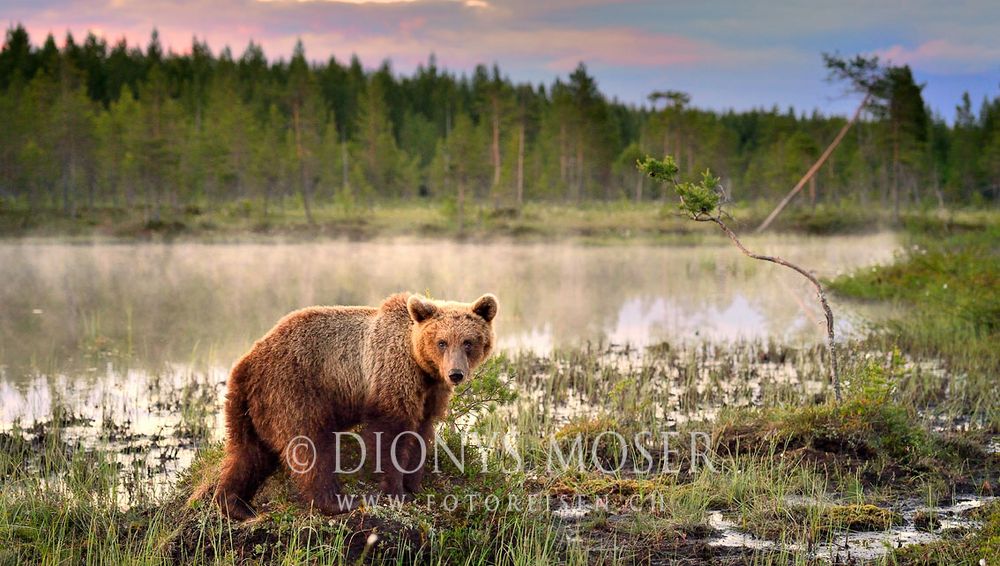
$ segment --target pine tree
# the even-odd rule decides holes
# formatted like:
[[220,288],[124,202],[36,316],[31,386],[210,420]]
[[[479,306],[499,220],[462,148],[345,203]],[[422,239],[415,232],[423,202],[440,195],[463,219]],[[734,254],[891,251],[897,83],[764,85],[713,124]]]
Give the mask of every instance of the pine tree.
[[386,110],[385,95],[381,81],[372,80],[368,85],[360,101],[355,129],[357,146],[355,154],[352,158],[358,162],[362,172],[365,191],[369,195],[377,193],[395,196],[400,196],[399,175],[399,155],[388,114]]
[[326,122],[324,109],[310,68],[305,58],[304,48],[300,40],[296,45],[290,65],[286,97],[290,118],[291,135],[293,140],[295,168],[297,172],[296,181],[302,200],[307,222],[311,224],[315,223],[311,210],[312,193],[319,179],[319,149],[322,130]]
[[127,88],[121,97],[112,103],[108,111],[98,115],[96,125],[98,176],[97,181],[116,208],[123,205],[130,209],[135,204],[135,189],[139,182],[137,152],[139,148],[141,109],[131,89]]
[[138,141],[137,156],[139,175],[146,194],[145,203],[149,211],[148,221],[158,224],[161,220],[161,210],[165,190],[169,190],[171,203],[178,204],[178,186],[176,182],[180,160],[179,149],[184,127],[184,122],[181,111],[176,101],[170,96],[168,82],[160,64],[155,63],[149,72],[147,80],[139,91],[139,100],[142,111],[141,120],[143,130]]
[[[60,180],[62,206],[63,214],[75,216],[77,203],[77,194],[82,186],[87,186],[88,204],[93,204],[92,184],[88,178],[94,171],[92,160],[93,136],[93,118],[92,103],[85,91],[83,75],[67,57],[61,57],[58,66],[58,74],[53,83],[57,89],[50,114],[50,122],[47,129],[51,136],[51,142],[54,149],[54,156],[61,165]],[[72,44],[72,37],[68,36],[66,44]]]
[[909,66],[891,67],[887,75],[887,83],[883,95],[888,101],[887,116],[890,123],[889,138],[892,150],[892,182],[891,187],[894,219],[898,221],[900,212],[900,186],[906,176],[912,194],[916,200],[916,175],[924,173],[922,169],[925,154],[929,120],[921,94],[923,86],[915,83]]

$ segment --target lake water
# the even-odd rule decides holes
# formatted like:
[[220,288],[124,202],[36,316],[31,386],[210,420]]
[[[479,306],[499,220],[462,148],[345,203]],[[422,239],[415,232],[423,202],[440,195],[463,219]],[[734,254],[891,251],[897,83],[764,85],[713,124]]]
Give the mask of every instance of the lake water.
[[[796,345],[824,340],[823,318],[811,287],[799,276],[782,267],[745,258],[727,242],[720,240],[696,246],[585,246],[565,244],[465,243],[438,241],[383,243],[338,242],[271,244],[111,244],[93,245],[0,243],[0,391],[2,424],[47,416],[55,399],[86,411],[86,405],[107,411],[152,391],[149,381],[189,381],[193,372],[223,381],[230,365],[287,311],[313,304],[377,304],[383,297],[401,290],[421,291],[434,297],[468,301],[487,291],[499,296],[498,347],[506,350],[531,349],[541,353],[586,342],[643,345],[664,341],[689,342],[705,339],[770,338]],[[750,248],[800,262],[823,277],[891,259],[898,245],[895,235],[885,233],[860,236],[747,238]],[[850,333],[863,323],[866,314],[861,306],[833,302],[841,333]]]
[[[564,346],[718,342],[740,339],[770,339],[791,345],[814,344],[825,339],[822,313],[809,284],[783,267],[747,259],[726,241],[718,240],[695,246],[586,246],[566,244],[462,243],[441,241],[238,244],[101,244],[95,245],[0,242],[0,430],[56,419],[65,436],[84,446],[111,450],[136,473],[169,479],[187,466],[203,439],[221,439],[223,424],[218,414],[229,366],[287,311],[313,304],[376,304],[387,295],[406,289],[435,297],[471,301],[486,291],[497,294],[500,304],[496,327],[499,348],[511,352],[527,349],[543,354]],[[800,262],[823,277],[890,259],[898,246],[895,236],[886,233],[860,236],[747,238],[750,248]],[[842,335],[857,331],[871,315],[861,306],[833,302]]]

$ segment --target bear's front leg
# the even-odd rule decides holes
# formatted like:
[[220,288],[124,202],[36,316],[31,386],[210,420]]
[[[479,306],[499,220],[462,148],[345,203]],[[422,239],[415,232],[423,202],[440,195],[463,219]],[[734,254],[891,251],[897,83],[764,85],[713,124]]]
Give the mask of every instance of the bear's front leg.
[[408,441],[412,435],[403,433],[408,429],[405,425],[400,424],[397,418],[380,416],[369,419],[366,429],[366,435],[370,453],[375,454],[376,464],[374,469],[376,477],[380,478],[380,488],[386,495],[405,495],[402,470],[409,459]]
[[425,472],[427,460],[431,457],[433,448],[434,426],[432,419],[427,419],[419,426],[417,433],[423,442],[423,451],[418,443],[421,441],[416,438],[410,438],[411,449],[408,454],[409,458],[405,464],[406,470],[411,470],[403,477],[403,485],[407,492],[413,494],[420,491]]

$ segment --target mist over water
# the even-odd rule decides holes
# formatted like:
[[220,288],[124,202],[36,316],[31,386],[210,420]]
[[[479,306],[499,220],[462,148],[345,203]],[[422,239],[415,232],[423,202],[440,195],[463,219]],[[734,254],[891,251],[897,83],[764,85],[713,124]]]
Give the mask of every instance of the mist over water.
[[[105,413],[129,412],[133,423],[155,428],[158,418],[137,408],[156,404],[157,393],[200,381],[210,388],[223,383],[230,365],[286,312],[313,304],[378,304],[386,295],[405,290],[426,293],[437,298],[470,301],[486,291],[496,293],[501,303],[496,328],[500,350],[531,349],[543,354],[555,348],[591,343],[645,345],[661,342],[771,338],[793,345],[823,341],[822,315],[810,286],[799,276],[783,268],[745,258],[727,242],[689,246],[585,246],[569,244],[462,243],[437,241],[355,243],[335,241],[318,243],[256,244],[109,244],[95,245],[0,243],[0,396],[3,400],[2,423],[46,417],[56,399],[98,420]],[[775,236],[746,240],[751,248],[799,262],[824,276],[891,259],[898,242],[892,234],[825,237]],[[848,333],[864,322],[862,307],[834,302],[840,331]],[[169,414],[170,399],[158,403]]]

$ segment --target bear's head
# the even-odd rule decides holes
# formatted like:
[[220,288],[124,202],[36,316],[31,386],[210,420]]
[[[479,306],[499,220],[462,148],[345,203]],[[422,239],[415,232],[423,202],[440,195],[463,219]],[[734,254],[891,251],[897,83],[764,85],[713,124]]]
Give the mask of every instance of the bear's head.
[[468,378],[477,366],[490,355],[494,339],[492,322],[497,312],[497,298],[487,293],[472,303],[434,301],[420,295],[411,295],[407,301],[407,308],[413,324],[411,337],[414,357],[422,369],[448,387],[452,388]]

